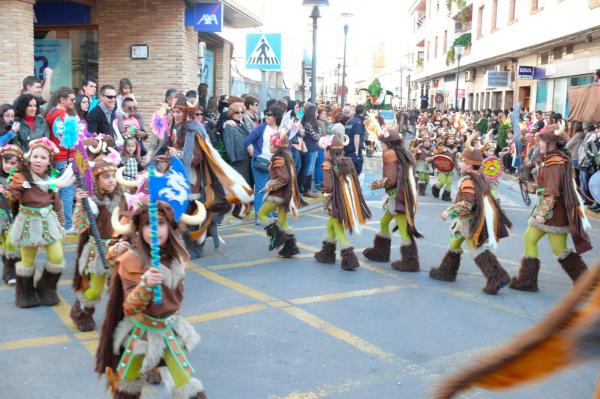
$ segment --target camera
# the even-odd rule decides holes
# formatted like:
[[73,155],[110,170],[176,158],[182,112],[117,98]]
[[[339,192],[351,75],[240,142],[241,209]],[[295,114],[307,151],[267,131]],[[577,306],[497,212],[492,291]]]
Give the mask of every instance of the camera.
[[15,121],[14,120],[10,120],[7,125],[7,130],[11,130],[13,126]]

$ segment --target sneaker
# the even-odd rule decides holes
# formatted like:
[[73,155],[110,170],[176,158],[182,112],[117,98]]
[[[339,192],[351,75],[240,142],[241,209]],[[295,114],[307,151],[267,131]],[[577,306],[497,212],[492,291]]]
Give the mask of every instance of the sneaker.
[[12,286],[16,285],[16,278],[12,278],[10,279],[9,279],[7,283],[8,285]]

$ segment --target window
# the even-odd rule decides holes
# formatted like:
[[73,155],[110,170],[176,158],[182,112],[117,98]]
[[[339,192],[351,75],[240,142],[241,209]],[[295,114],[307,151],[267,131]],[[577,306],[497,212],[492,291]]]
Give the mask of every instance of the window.
[[426,60],[429,61],[430,46],[430,42],[428,41],[427,40],[426,51]]
[[448,34],[447,30],[445,31],[444,32],[443,50],[442,56],[443,54],[444,56],[447,52],[447,48]]
[[493,32],[497,30],[497,14],[498,4],[498,0],[492,0],[491,20],[491,29],[490,27],[491,32]]
[[482,36],[482,26],[483,20],[484,6],[481,6],[478,11],[478,15],[477,22],[478,26],[477,27],[477,38],[483,37]]
[[434,58],[437,58],[438,54],[438,38],[439,37],[435,36],[434,49]]
[[513,23],[516,19],[516,0],[509,0],[509,9],[508,22],[509,24]]
[[566,46],[566,54],[572,54],[574,50],[574,45],[572,44]]
[[538,0],[531,0],[531,11],[534,11],[538,9]]
[[535,109],[540,110],[544,112],[547,111],[547,102],[548,80],[538,80],[537,82],[536,101],[536,105]]
[[562,58],[563,48],[561,47],[557,47],[553,49],[553,59],[554,61],[561,60]]
[[543,65],[548,64],[549,60],[549,53],[542,53],[540,56],[540,62],[539,60],[540,65]]
[[594,83],[594,76],[592,75],[585,75],[583,76],[579,76],[570,78],[570,86],[579,86],[586,85]]
[[554,79],[554,89],[552,107],[552,111],[560,113],[564,115],[565,114],[565,110],[567,95],[567,78]]

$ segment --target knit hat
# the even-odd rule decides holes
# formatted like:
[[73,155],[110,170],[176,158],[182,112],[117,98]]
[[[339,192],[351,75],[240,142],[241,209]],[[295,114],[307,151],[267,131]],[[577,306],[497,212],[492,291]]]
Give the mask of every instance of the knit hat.
[[93,176],[97,176],[101,174],[106,172],[117,171],[117,165],[114,160],[110,157],[105,155],[100,155],[94,159],[94,165],[92,169]]
[[47,150],[50,154],[50,158],[53,159],[54,155],[58,154],[60,152],[58,148],[55,143],[48,138],[43,137],[41,138],[35,139],[29,142],[29,150],[26,155],[27,159],[30,154],[31,154],[32,150],[36,148],[41,147]]
[[473,144],[474,139],[479,135],[474,132],[467,140],[465,144],[465,148],[461,155],[462,160],[466,163],[472,166],[480,166],[483,161],[483,155],[480,147],[475,147]]
[[12,155],[16,156],[19,160],[23,159],[24,154],[20,147],[16,145],[12,144],[8,144],[0,148],[0,153],[3,155],[7,154],[8,155]]

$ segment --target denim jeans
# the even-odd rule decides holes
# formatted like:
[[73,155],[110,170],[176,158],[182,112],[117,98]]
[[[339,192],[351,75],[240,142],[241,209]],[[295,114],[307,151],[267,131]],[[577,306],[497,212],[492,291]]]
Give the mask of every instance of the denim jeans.
[[317,158],[315,168],[315,183],[317,187],[321,187],[323,183],[323,174],[322,165],[325,159],[325,154],[323,149],[319,149],[317,154]]
[[302,164],[302,153],[294,147],[290,147],[294,162],[297,176],[300,172],[300,171]]
[[264,193],[262,191],[266,184],[269,178],[268,172],[264,172],[256,168],[254,164],[254,158],[252,161],[252,170],[254,181],[254,198],[255,218],[256,218],[261,207],[263,202]]
[[314,172],[318,154],[318,151],[314,151],[310,152],[305,152],[303,155],[303,163],[304,167],[303,174],[305,177],[308,176],[312,176]]
[[[70,230],[72,227],[72,220],[74,204],[75,190],[75,185],[60,188],[60,196],[63,207],[65,219],[65,230]],[[54,162],[54,168],[60,170],[62,173],[66,167],[67,162],[65,161]]]

